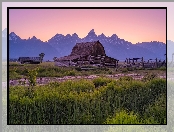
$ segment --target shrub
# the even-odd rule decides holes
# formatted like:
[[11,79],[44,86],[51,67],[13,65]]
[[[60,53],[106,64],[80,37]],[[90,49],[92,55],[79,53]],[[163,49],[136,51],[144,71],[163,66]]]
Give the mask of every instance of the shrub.
[[70,76],[75,76],[75,71],[69,71],[65,73],[65,75]]
[[81,71],[81,68],[79,67],[74,68],[78,71]]
[[28,70],[28,76],[27,74],[30,86],[35,86],[36,84],[36,79],[38,72],[36,72],[40,69],[38,68],[32,70]]
[[155,73],[148,73],[143,77],[142,81],[146,81],[144,82],[149,81],[150,81],[158,77],[157,76]]
[[9,70],[9,79],[15,80],[13,79],[18,79],[22,78],[21,75],[18,74],[17,71],[18,70],[15,66],[14,68]]
[[114,73],[111,71],[109,71],[108,74],[110,74],[110,75]]
[[145,111],[144,119],[145,118],[147,118],[152,119],[152,118],[157,122],[160,124],[166,124],[166,115],[167,117],[166,112],[166,95],[163,94],[160,98],[159,96],[159,100],[158,98],[153,104],[149,105],[149,106]]
[[63,90],[67,92],[73,91],[80,92],[80,91],[83,92],[90,92],[91,89],[93,91],[95,88],[94,84],[90,81],[85,80],[81,79],[82,80],[75,81],[69,80],[65,82],[62,82],[59,87],[59,89]]
[[93,81],[93,82],[95,86],[95,87],[99,87],[102,86],[107,85],[107,83],[111,82],[111,79],[99,77],[100,78],[95,78]]
[[166,71],[166,67],[164,66],[163,66],[159,68],[159,70]]
[[132,81],[134,79],[132,77],[128,76],[123,76],[119,78],[119,81]]
[[132,67],[128,67],[127,70],[129,71],[133,71],[137,69],[133,67]]
[[[121,81],[112,80],[107,78],[97,78],[93,80],[70,80],[63,82],[53,82],[43,86],[35,86],[34,89],[26,89],[29,87],[20,86],[10,87],[9,90],[10,91],[9,98],[9,109],[10,123],[23,124],[23,123],[34,124],[97,124],[106,123],[113,124],[117,123],[122,124],[158,124],[166,122],[164,111],[167,105],[163,105],[165,98],[161,95],[165,95],[166,83],[164,79],[154,79],[150,81],[146,82],[138,81],[137,80],[129,81],[125,80]],[[153,119],[154,112],[156,116]],[[101,87],[97,89],[95,86]],[[113,119],[110,117],[114,115]]]
[[121,69],[122,73],[128,72],[128,69],[127,68],[123,68]]
[[132,112],[129,113],[124,110],[120,111],[115,113],[117,114],[113,117],[115,118],[107,118],[105,124],[139,124],[138,118],[137,115]]

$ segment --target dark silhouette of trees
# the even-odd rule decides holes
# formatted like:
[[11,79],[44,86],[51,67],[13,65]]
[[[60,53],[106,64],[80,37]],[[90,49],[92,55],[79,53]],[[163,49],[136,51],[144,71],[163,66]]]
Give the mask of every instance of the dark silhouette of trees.
[[57,58],[58,57],[54,57],[53,60],[55,61]]
[[41,64],[43,60],[43,57],[46,55],[43,53],[41,53],[39,54],[40,58],[40,59]]

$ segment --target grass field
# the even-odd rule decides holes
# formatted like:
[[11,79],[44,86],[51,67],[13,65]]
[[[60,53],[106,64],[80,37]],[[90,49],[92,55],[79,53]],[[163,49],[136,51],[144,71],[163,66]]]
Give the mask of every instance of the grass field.
[[39,64],[34,64],[36,65],[30,64],[26,64],[22,65],[15,62],[16,63],[10,63],[9,68],[9,79],[18,79],[23,78],[27,76],[27,69],[31,70],[36,68],[37,67],[39,68],[37,77],[55,77],[72,76],[80,76],[97,75],[110,75],[122,73],[127,74],[135,73],[136,74],[140,74],[143,76],[149,73],[159,75],[166,75],[166,70],[165,68],[161,68],[154,70],[142,70],[130,68],[124,68],[118,69],[116,72],[115,68],[103,68],[103,69],[92,67],[95,69],[86,71],[83,70],[82,72],[79,68],[69,67],[60,67],[54,66],[54,62],[46,62]]
[[121,79],[118,81],[112,80],[105,78],[98,78],[91,81],[87,80],[73,81],[68,81],[60,83],[51,83],[47,85],[43,86],[35,86],[31,88],[26,87],[22,86],[18,86],[10,87],[10,91],[9,95],[10,99],[9,111],[10,117],[10,123],[15,124],[106,124],[166,124],[166,81],[163,79],[155,79],[151,81],[145,82],[137,81],[133,80]]
[[[161,79],[157,76],[150,76],[153,75],[165,75],[166,73],[164,68],[154,70],[120,69],[117,71],[111,68],[88,70],[90,71],[81,71],[77,68],[69,67],[55,67],[53,62],[47,63],[46,62],[41,64],[35,65],[28,64],[24,65],[20,65],[16,63],[10,63],[9,70],[9,75],[10,79],[15,79],[27,77],[31,80],[36,77],[55,77],[72,76],[85,75],[83,76],[92,75],[99,75],[101,77],[90,80],[85,79],[75,80],[68,80],[64,82],[55,82],[49,83],[43,86],[36,85],[34,86],[10,86],[9,91],[9,117],[10,124],[166,124],[166,79]],[[110,75],[117,74],[120,73],[125,73],[123,74],[135,73],[143,75],[147,75],[141,80],[135,80],[131,77],[126,76],[122,77],[117,80],[111,78],[107,78],[101,75]],[[38,71],[31,72],[30,71],[38,67]],[[32,75],[33,78],[29,78],[29,75]],[[38,73],[35,76],[34,73]]]

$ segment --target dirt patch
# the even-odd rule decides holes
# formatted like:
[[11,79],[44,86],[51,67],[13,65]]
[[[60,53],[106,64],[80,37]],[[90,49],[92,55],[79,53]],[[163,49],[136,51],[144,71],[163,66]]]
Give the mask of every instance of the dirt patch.
[[[59,77],[41,77],[37,78],[37,85],[43,85],[47,84],[51,82],[62,82],[68,80],[72,80],[87,79],[91,79],[89,80],[94,79],[99,77],[101,76],[95,75],[91,75],[87,76],[65,76],[61,78]],[[137,80],[141,80],[144,76],[143,76],[139,74],[134,74],[135,73],[131,74],[122,74],[106,75],[102,77],[105,77],[115,79],[117,80],[118,79],[123,76],[130,76]],[[9,85],[12,86],[20,85],[29,86],[29,82],[28,79],[20,79],[18,80],[11,80],[9,81]],[[158,76],[161,78],[166,78],[166,76]],[[3,85],[5,85],[4,83]],[[174,81],[174,78],[173,79]]]

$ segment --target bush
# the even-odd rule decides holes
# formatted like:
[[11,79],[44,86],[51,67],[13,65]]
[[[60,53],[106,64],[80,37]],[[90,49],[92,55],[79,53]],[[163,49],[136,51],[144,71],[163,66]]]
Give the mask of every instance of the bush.
[[124,73],[128,72],[128,69],[127,68],[123,68],[121,69],[122,73]]
[[123,76],[119,78],[119,81],[132,81],[134,79],[132,77],[128,76]]
[[166,95],[163,95],[152,104],[150,105],[149,106],[145,111],[145,113],[144,118],[148,118],[152,119],[152,118],[157,122],[160,124],[166,124],[166,116],[167,118],[166,111]]
[[75,71],[69,71],[65,73],[65,75],[70,76],[75,76]]
[[110,74],[110,75],[114,73],[111,71],[109,71],[108,74]]
[[[122,110],[118,112],[117,111],[114,117],[112,119],[111,117],[106,119],[107,120],[103,123],[106,124],[166,124],[162,122],[160,122],[156,121],[154,117],[153,119],[152,115],[151,117],[147,117],[142,119],[139,115],[134,113],[133,111],[129,112],[125,111],[126,110]],[[167,120],[165,119],[164,119],[164,122]]]
[[100,78],[95,78],[93,81],[93,82],[95,86],[95,87],[99,87],[102,86],[107,85],[107,83],[111,82],[111,79],[99,77]]
[[37,69],[29,70],[28,71],[28,75],[27,75],[29,82],[30,86],[35,86],[36,84],[36,80],[39,68],[35,68]]
[[159,68],[159,70],[166,71],[166,67],[164,66],[163,66]]
[[128,67],[127,70],[129,71],[133,71],[137,69],[133,67],[132,67]]
[[129,113],[124,110],[120,111],[115,113],[117,114],[113,117],[115,118],[107,118],[105,123],[103,124],[139,124],[138,118],[137,115],[132,112]]
[[79,67],[74,68],[78,71],[81,71],[81,68]]
[[95,88],[94,84],[90,81],[85,80],[81,79],[82,80],[74,81],[69,80],[65,82],[62,82],[59,87],[59,89],[60,89],[67,92],[74,91],[79,92],[77,93],[82,92],[90,92],[90,89],[92,92]]
[[14,80],[14,79],[18,79],[22,78],[21,75],[20,76],[17,72],[18,69],[16,68],[12,68],[14,69],[10,69],[9,72],[9,79]]
[[[164,111],[166,107],[164,104],[165,98],[161,95],[166,95],[166,83],[164,79],[155,79],[147,82],[137,81],[138,80],[129,81],[125,80],[121,81],[112,80],[107,78],[97,78],[93,80],[70,80],[63,82],[59,83],[55,82],[42,86],[34,86],[33,89],[26,89],[29,87],[20,86],[10,87],[9,90],[10,91],[9,98],[9,115],[10,123],[23,124],[90,124],[99,124],[106,123],[112,124],[116,123],[123,124],[164,124],[166,120],[165,118]],[[114,115],[113,119],[111,117]],[[153,114],[155,117],[153,118]]]
[[144,82],[149,81],[150,81],[158,77],[157,76],[157,75],[153,73],[149,73],[147,74],[143,77],[142,81],[146,81]]

